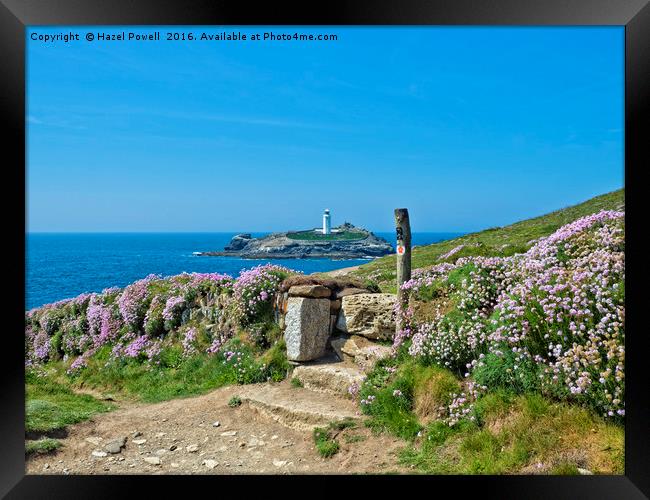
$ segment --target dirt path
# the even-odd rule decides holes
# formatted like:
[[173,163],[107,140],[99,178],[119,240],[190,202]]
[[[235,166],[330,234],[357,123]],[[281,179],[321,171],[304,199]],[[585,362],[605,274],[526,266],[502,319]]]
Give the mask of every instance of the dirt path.
[[[69,427],[67,437],[60,439],[62,446],[53,454],[32,456],[26,461],[27,474],[299,474],[409,472],[398,464],[397,454],[404,446],[404,442],[386,435],[375,436],[361,424],[356,428],[343,430],[337,438],[341,448],[338,454],[328,459],[321,458],[315,448],[311,432],[289,428],[259,413],[245,403],[236,408],[229,408],[228,402],[232,396],[242,392],[242,386],[228,386],[205,395],[155,404],[128,404],[112,412],[96,415],[92,420]],[[103,455],[104,445],[117,438],[126,438],[126,443],[120,453]]]
[[358,265],[354,266],[342,268],[322,273],[319,273],[333,278],[336,277],[340,277],[345,276],[352,272],[353,271],[358,270],[360,266]]

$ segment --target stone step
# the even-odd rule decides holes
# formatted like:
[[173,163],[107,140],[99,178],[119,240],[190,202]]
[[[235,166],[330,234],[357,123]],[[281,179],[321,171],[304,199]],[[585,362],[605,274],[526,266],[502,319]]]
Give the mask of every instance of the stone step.
[[378,360],[390,356],[392,351],[390,346],[374,342],[364,337],[356,335],[339,334],[330,338],[330,344],[332,349],[338,358],[344,361],[350,362],[361,368],[364,372],[368,372]]
[[258,384],[243,386],[239,395],[242,401],[262,415],[270,418],[290,428],[310,431],[319,426],[326,426],[330,423],[350,419],[360,419],[360,412],[352,400],[310,390],[305,388],[293,387],[286,381],[279,384]]
[[297,378],[303,385],[307,389],[314,391],[344,396],[348,394],[348,389],[353,383],[361,384],[365,376],[358,366],[354,365],[351,366],[341,362],[333,363],[309,364],[296,367],[293,371],[293,377]]

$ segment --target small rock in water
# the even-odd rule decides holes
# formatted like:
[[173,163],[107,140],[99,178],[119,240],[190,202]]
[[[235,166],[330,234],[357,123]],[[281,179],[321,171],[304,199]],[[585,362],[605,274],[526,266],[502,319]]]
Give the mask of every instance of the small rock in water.
[[186,451],[190,453],[193,453],[198,451],[198,446],[197,444],[193,444],[186,447]]
[[92,452],[92,456],[100,458],[106,457],[108,454],[108,453],[104,451],[95,450]]
[[132,437],[135,438],[142,436],[142,433],[139,431],[135,431],[132,433]]
[[203,461],[203,465],[210,469],[214,469],[215,467],[219,465],[219,464],[216,460],[208,459]]
[[159,457],[155,456],[151,457],[145,457],[144,460],[146,462],[153,465],[160,465],[161,463],[161,461]]
[[214,426],[212,427],[218,427],[220,426],[220,422],[219,421],[215,421],[212,425]]
[[172,462],[171,465],[172,467],[176,468],[180,466],[178,463]]
[[177,445],[173,444],[169,447],[169,451],[173,451],[177,449]]
[[271,440],[275,440],[279,438],[278,437],[277,435],[273,435],[271,438]]
[[287,461],[283,460],[279,460],[275,459],[273,461],[273,465],[277,467],[282,467],[287,464]]
[[225,431],[227,432],[223,432],[219,435],[226,437],[229,436],[235,436],[237,433],[237,431]]
[[156,451],[155,454],[161,456],[159,455],[164,455],[169,450],[164,449],[160,449]]
[[148,441],[145,439],[134,439],[133,442],[134,443],[138,445],[142,445],[146,443]]

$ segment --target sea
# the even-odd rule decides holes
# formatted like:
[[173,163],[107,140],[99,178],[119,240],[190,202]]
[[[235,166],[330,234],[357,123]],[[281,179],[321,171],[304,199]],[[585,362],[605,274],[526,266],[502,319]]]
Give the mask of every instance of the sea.
[[[306,273],[321,272],[368,263],[369,259],[301,259],[255,260],[214,256],[197,256],[194,252],[215,251],[222,250],[236,233],[26,233],[25,305],[27,310],[60,300],[74,297],[85,292],[99,292],[108,287],[123,287],[150,274],[169,276],[186,272],[213,272],[224,273],[236,277],[241,270],[269,262]],[[440,233],[418,232],[412,234],[412,245],[419,246],[459,237],[462,233]],[[387,233],[375,232],[395,246],[394,232]],[[260,237],[270,233],[253,233],[253,237]]]

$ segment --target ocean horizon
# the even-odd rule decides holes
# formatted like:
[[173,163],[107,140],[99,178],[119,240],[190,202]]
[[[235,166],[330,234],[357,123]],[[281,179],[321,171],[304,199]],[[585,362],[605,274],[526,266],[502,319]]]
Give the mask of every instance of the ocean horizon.
[[[25,309],[30,309],[88,292],[99,292],[108,287],[123,287],[150,274],[167,276],[188,272],[217,272],[237,276],[241,270],[268,262],[281,265],[308,274],[364,264],[373,259],[244,259],[233,257],[197,256],[192,253],[221,250],[237,232],[108,232],[86,233],[27,232],[26,237],[26,286]],[[413,232],[412,237],[412,246],[424,245],[455,238],[463,234],[459,232]],[[394,232],[374,232],[394,246]],[[264,236],[272,232],[251,232],[254,237]]]

